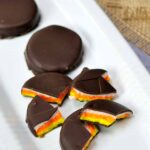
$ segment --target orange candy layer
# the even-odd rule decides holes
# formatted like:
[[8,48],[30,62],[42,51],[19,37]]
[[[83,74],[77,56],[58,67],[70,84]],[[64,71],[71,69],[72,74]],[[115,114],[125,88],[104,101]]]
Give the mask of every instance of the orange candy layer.
[[59,121],[62,117],[63,118],[60,112],[57,112],[57,114],[55,116],[45,123],[40,127],[36,130],[37,135],[40,136],[42,135],[40,134],[44,132],[42,131],[46,131],[47,129],[48,128],[53,125],[53,124],[58,122],[58,119]]
[[97,122],[103,125],[108,126],[112,125],[116,120],[123,119],[130,117],[132,114],[131,112],[126,112],[116,116],[109,114],[101,112],[103,113],[96,113],[98,114],[86,111],[82,113],[80,117],[81,120],[84,120],[92,122]]
[[122,119],[127,118],[131,116],[131,113],[127,112],[128,113],[124,113],[122,114],[117,116],[118,121],[120,119]]
[[46,101],[49,102],[60,104],[61,104],[63,100],[69,91],[69,90],[68,86],[66,89],[59,94],[58,98],[47,95],[33,90],[25,88],[23,88],[21,92],[23,94],[21,95],[32,97],[38,96],[37,95]]
[[110,77],[107,73],[106,75],[102,76],[106,81],[110,81]]
[[70,95],[70,96],[74,97],[78,100],[82,101],[86,100],[85,101],[97,100],[98,99],[108,100],[111,100],[115,97],[111,95],[94,95],[86,94],[75,89],[76,88],[71,88]]
[[91,136],[84,146],[82,150],[86,150],[92,140],[96,135],[98,132],[98,130],[96,126],[90,123],[87,123],[85,126],[87,130],[88,130],[91,135]]
[[86,124],[86,128],[90,133],[92,135],[96,134],[95,133],[95,129],[96,131],[95,127],[96,129],[95,125],[91,124],[92,123],[88,123]]
[[82,120],[86,119],[85,120],[94,122],[98,122],[107,126],[111,125],[112,123],[116,121],[116,117],[108,114],[98,114],[87,112],[83,112],[81,115],[80,119]]

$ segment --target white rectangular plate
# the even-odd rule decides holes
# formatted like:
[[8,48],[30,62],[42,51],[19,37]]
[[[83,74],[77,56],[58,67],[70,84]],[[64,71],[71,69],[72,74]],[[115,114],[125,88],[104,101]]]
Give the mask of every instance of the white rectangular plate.
[[[68,0],[36,0],[40,9],[42,16],[41,22],[37,30],[52,24],[59,24],[70,28],[76,31],[83,38],[84,58],[82,64],[75,70],[69,74],[73,78],[79,73],[80,73],[83,67],[96,68],[103,68],[109,71],[112,78],[112,84],[118,89],[118,97],[116,101],[127,106],[133,110],[134,116],[130,119],[125,120],[121,122],[118,122],[113,126],[109,128],[103,128],[99,135],[94,139],[88,150],[150,150],[150,144],[149,140],[150,136],[150,78],[148,73],[122,37],[103,12],[93,0],[78,0],[74,1]],[[30,100],[21,96],[20,91],[23,84],[26,80],[34,75],[28,70],[24,57],[24,50],[29,39],[35,31],[23,36],[12,39],[2,40],[0,42],[0,150],[60,150],[59,139],[60,127],[47,134],[45,138],[41,139],[33,137],[28,128],[25,122],[26,110]],[[67,99],[63,106],[60,108],[64,116],[66,117],[74,111],[82,107],[85,104],[73,100]]]

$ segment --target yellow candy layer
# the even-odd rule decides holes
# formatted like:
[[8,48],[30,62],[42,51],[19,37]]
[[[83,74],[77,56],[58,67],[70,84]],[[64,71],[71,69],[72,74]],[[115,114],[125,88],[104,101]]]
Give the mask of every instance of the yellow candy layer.
[[60,125],[64,123],[64,119],[59,111],[55,116],[45,123],[40,127],[39,127],[36,131],[37,136],[42,137],[47,133],[49,132]]
[[60,105],[62,102],[67,93],[68,93],[69,89],[70,88],[67,88],[63,91],[61,92],[57,98],[52,96],[41,93],[30,89],[24,88],[23,88],[21,92],[22,95],[28,97],[33,97],[37,96],[37,95],[43,99],[48,102],[56,103]]
[[99,99],[108,100],[112,100],[114,96],[112,95],[94,95],[88,94],[81,92],[74,88],[71,88],[70,95],[70,97],[72,97],[80,101],[90,101]]
[[108,114],[97,114],[89,112],[83,112],[80,117],[81,120],[90,121],[91,122],[95,122],[106,126],[110,126],[112,124],[116,121],[116,117]]
[[83,149],[81,150],[86,150],[93,139],[97,134],[99,131],[95,125],[91,124],[87,124],[86,127],[90,133],[91,135],[91,136],[87,142],[86,143]]

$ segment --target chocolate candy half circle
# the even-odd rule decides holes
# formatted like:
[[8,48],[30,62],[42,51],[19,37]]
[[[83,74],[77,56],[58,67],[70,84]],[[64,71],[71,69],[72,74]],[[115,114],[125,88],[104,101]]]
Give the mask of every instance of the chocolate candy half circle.
[[80,101],[89,101],[99,99],[104,99],[109,100],[113,99],[116,95],[116,89],[108,82],[110,78],[109,77],[106,70],[100,69],[90,69],[86,68],[74,79],[71,90],[70,95],[71,98],[74,98]]
[[80,109],[70,115],[65,121],[62,127],[60,134],[60,139],[61,149],[64,150],[86,150],[92,140],[96,135],[98,133],[98,129],[94,124],[82,122],[79,118],[80,118],[80,115],[81,109]]
[[23,86],[21,91],[22,95],[31,97],[35,97],[37,95],[43,99],[48,102],[55,103],[60,104],[58,105],[62,104],[63,101],[65,97],[68,93],[70,89],[70,85],[72,81],[70,78],[63,74],[57,73],[45,73],[36,76],[28,80]]
[[40,17],[37,6],[36,5],[34,1],[35,0],[0,0],[0,38],[4,38],[16,36],[21,35],[28,32],[37,26],[37,25],[39,21]]
[[95,100],[97,101],[92,101],[87,103],[84,107],[80,117],[81,120],[92,122],[98,123],[105,126],[109,126],[113,124],[116,120],[122,119],[130,117],[133,113],[131,110],[126,107],[122,105],[112,101],[100,100]]
[[43,137],[44,135],[52,130],[57,127],[61,125],[64,121],[64,119],[61,114],[57,107],[56,109],[47,102],[43,101],[40,97],[36,96],[31,102],[28,106],[27,113],[26,121],[28,125],[29,128],[34,135],[38,137]]
[[67,72],[71,70],[77,66],[80,62],[81,61],[83,52],[81,39],[78,34],[77,34],[73,31],[64,27],[56,25],[52,25],[45,28],[35,33],[31,38],[28,43],[25,53],[26,61],[30,70],[32,70],[33,73],[37,74],[45,72],[63,72],[61,73]]

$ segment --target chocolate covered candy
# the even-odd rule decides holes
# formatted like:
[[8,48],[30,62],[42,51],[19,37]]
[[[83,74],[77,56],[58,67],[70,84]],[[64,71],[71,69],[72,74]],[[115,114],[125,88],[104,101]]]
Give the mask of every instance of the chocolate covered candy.
[[70,95],[71,98],[74,98],[80,101],[89,101],[99,99],[104,99],[109,100],[113,99],[116,95],[116,89],[108,82],[110,78],[109,77],[106,70],[100,69],[92,69],[84,68],[82,72],[74,79],[71,90]]
[[40,17],[37,6],[36,5],[34,1],[35,0],[0,0],[0,38],[14,37],[15,36],[21,35],[28,32],[37,26],[37,25],[39,21]]
[[83,122],[80,119],[80,115],[81,109],[80,109],[71,114],[65,121],[62,127],[60,134],[60,139],[61,149],[64,150],[86,150],[93,138],[95,137],[99,130],[94,124]]
[[31,102],[28,106],[27,113],[26,121],[28,125],[29,128],[34,135],[38,137],[43,137],[44,135],[52,130],[57,127],[61,125],[64,121],[64,119],[61,114],[57,107],[56,109],[47,102],[43,101],[40,97],[36,96]]
[[94,123],[98,123],[105,126],[109,126],[113,124],[116,120],[124,119],[130,117],[133,113],[130,109],[122,105],[112,101],[100,100],[95,100],[97,101],[92,101],[87,103],[84,107],[80,116],[80,119],[86,121],[92,122]]
[[72,81],[70,78],[63,74],[57,73],[45,73],[43,74],[38,75],[34,77],[33,77],[27,81],[26,82],[23,86],[21,91],[22,95],[31,97],[35,97],[37,95],[43,99],[48,102],[55,103],[60,104],[58,105],[62,104],[63,101],[65,97],[68,93],[70,89],[70,85]]
[[52,25],[45,28],[39,31],[34,34],[33,35],[29,41],[26,49],[25,54],[26,61],[30,70],[35,74],[37,74],[45,72],[67,72],[71,70],[79,64],[82,58],[83,51],[82,48],[82,44],[81,39],[78,34],[77,34],[73,31],[64,27],[56,25]]

